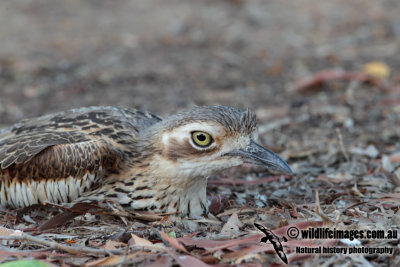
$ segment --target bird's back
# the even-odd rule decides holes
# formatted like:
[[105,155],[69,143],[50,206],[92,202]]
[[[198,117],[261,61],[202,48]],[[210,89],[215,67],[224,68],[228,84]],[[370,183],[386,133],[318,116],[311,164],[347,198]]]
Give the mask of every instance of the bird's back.
[[116,176],[125,171],[124,166],[136,156],[136,144],[142,132],[162,119],[151,113],[115,107],[90,107],[71,110],[22,121],[8,128],[0,130],[0,207],[24,207],[39,203],[48,202],[58,203],[63,202],[69,202],[78,197],[85,191],[101,183],[103,179],[112,179],[108,176]]

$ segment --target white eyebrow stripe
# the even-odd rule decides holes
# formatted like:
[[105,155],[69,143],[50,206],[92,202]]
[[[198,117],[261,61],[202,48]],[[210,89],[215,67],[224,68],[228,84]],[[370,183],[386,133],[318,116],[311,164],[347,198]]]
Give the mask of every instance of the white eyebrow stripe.
[[216,136],[224,134],[225,131],[223,127],[217,123],[211,122],[195,122],[172,129],[174,130],[167,132],[166,132],[162,135],[161,139],[162,143],[164,146],[168,146],[170,143],[168,139],[173,138],[180,141],[186,139],[186,138],[190,140],[191,138],[191,133],[195,131],[200,131],[205,132],[209,134],[214,138]]

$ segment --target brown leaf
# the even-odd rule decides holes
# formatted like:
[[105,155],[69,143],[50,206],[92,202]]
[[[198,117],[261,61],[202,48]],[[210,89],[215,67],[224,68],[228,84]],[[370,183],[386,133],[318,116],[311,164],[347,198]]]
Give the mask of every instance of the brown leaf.
[[395,153],[389,156],[389,159],[391,163],[395,163],[400,162],[400,152],[396,152],[398,153]]
[[111,240],[107,240],[105,246],[104,244],[104,249],[107,250],[111,250],[118,249],[118,248],[126,246],[126,244],[121,242]]
[[0,226],[0,235],[2,236],[17,235],[21,235],[23,232],[19,230],[14,230],[6,228],[2,226]]
[[254,235],[250,235],[243,238],[230,240],[199,240],[193,239],[189,236],[187,236],[177,239],[186,245],[187,246],[191,246],[193,245],[199,248],[203,248],[204,249],[209,253],[220,250],[225,249],[231,249],[238,246],[243,244],[259,242],[264,235],[262,234],[258,234]]
[[104,210],[104,209],[95,204],[91,203],[77,203],[70,208],[67,208],[62,206],[49,203],[45,205],[56,207],[65,211],[61,213],[48,220],[40,226],[38,228],[39,231],[43,231],[55,228],[64,224],[78,216],[86,213],[90,210]]
[[128,242],[129,245],[139,245],[152,246],[153,244],[153,243],[132,233],[131,235],[132,237]]
[[[236,250],[232,252],[227,253],[222,256],[223,259],[230,261],[235,260],[247,254],[253,254],[263,252],[268,253],[275,254],[275,250],[272,244],[268,243],[259,243],[257,244],[253,244],[246,247],[242,246]],[[290,240],[281,244],[285,247],[285,252],[288,253],[292,251],[295,251],[296,247],[307,247],[332,246],[336,244],[338,240],[320,240],[316,241],[304,240]]]
[[211,255],[205,255],[207,256],[203,256],[202,255],[201,260],[204,262],[208,264],[216,264],[220,262],[220,259]]
[[169,243],[175,248],[181,251],[189,254],[189,253],[183,245],[178,242],[178,239],[176,239],[167,235],[167,234],[162,231],[159,231],[159,232],[161,236],[165,241]]
[[325,82],[339,80],[347,80],[345,81],[355,80],[361,82],[369,82],[380,86],[382,82],[378,79],[367,74],[363,72],[349,72],[341,70],[329,69],[327,70],[323,70],[318,72],[314,74],[310,77],[304,79],[296,83],[294,91],[302,92],[306,91],[311,88],[319,86]]
[[[257,245],[258,247],[260,241],[264,234],[256,234],[254,235],[250,235],[239,239],[227,240],[201,240],[193,239],[192,235],[183,237],[178,239],[181,242],[187,246],[194,246],[205,249],[207,254],[216,251],[224,249],[228,249],[232,251],[237,249],[241,249],[245,245]],[[305,222],[300,222],[292,224],[273,230],[274,234],[278,236],[286,236],[288,229],[293,226],[297,227],[300,230],[305,229],[311,227],[321,227],[324,223],[320,221],[307,221]]]
[[228,202],[228,200],[226,197],[218,195],[214,195],[211,199],[211,203],[209,206],[209,210],[213,215],[217,215],[218,214],[225,209],[226,206]]
[[[12,236],[19,235],[23,234],[23,232],[19,230],[14,230],[10,229],[0,226],[0,236]],[[11,240],[1,240],[0,244],[6,246],[8,246],[14,242]]]
[[98,266],[111,265],[115,265],[121,263],[122,263],[124,257],[126,257],[127,256],[118,255],[114,255],[116,256],[112,256],[105,258],[99,259],[86,263],[85,266]]
[[160,256],[158,259],[153,262],[147,265],[144,266],[146,267],[168,267],[172,266],[172,261],[171,257],[165,256]]

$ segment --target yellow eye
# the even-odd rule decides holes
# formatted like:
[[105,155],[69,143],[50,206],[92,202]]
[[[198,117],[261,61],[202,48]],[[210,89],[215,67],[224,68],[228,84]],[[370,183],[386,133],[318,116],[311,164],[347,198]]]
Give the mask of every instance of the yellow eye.
[[195,144],[201,147],[206,147],[210,145],[213,141],[213,139],[208,133],[199,131],[197,131],[192,133],[192,139]]

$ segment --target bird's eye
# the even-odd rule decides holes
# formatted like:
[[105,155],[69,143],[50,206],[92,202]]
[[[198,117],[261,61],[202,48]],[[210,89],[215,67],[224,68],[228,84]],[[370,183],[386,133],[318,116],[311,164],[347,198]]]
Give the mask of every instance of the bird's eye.
[[211,135],[205,132],[197,131],[192,133],[192,139],[194,143],[198,146],[202,147],[206,147],[210,145],[213,142],[213,138],[210,136]]

